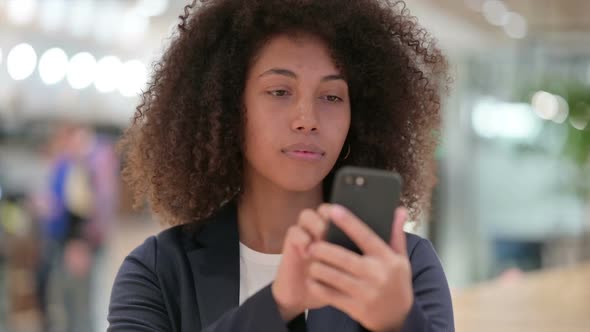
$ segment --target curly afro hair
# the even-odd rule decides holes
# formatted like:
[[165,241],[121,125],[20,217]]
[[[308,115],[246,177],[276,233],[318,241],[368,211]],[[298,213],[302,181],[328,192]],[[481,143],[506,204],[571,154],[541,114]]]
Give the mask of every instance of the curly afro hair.
[[[350,149],[349,157],[336,163],[335,169],[346,164],[396,170],[404,179],[405,185],[402,202],[414,217],[429,207],[430,192],[435,182],[433,159],[439,131],[441,94],[448,86],[447,61],[431,37],[410,14],[403,1],[363,0],[203,0],[186,6],[177,33],[160,61],[154,64],[154,73],[138,107],[133,121],[120,142],[126,161],[122,174],[134,193],[136,205],[146,198],[155,212],[171,225],[197,223],[214,212],[222,205],[238,196],[242,182],[243,146],[245,115],[242,98],[248,69],[258,51],[269,39],[279,34],[307,33],[321,38],[331,51],[335,63],[343,73],[349,86],[351,107],[351,126],[347,138]],[[324,194],[331,183],[333,170],[324,181]]]

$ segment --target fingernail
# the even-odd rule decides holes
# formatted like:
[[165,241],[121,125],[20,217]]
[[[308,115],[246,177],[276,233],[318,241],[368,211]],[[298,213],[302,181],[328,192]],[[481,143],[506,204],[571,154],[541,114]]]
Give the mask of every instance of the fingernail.
[[336,218],[340,218],[344,216],[346,212],[344,208],[343,207],[338,205],[334,205],[331,210],[332,214],[332,216]]

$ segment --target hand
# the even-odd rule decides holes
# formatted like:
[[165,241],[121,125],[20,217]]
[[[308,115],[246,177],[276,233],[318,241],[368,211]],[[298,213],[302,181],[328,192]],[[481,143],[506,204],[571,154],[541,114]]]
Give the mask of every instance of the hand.
[[391,243],[387,244],[366,225],[349,211],[340,206],[332,205],[329,211],[329,216],[333,223],[352,239],[365,255],[360,255],[337,245],[322,241],[311,244],[309,253],[314,260],[309,266],[308,290],[314,298],[337,308],[344,312],[371,331],[394,331],[401,328],[413,303],[413,292],[410,266],[406,246],[406,238],[403,229],[407,214],[406,210],[402,208],[397,209],[393,225]]
[[283,254],[277,275],[272,285],[272,292],[282,317],[286,321],[290,321],[306,309],[312,309],[321,307],[327,304],[314,298],[310,295],[306,285],[307,273],[310,262],[308,250],[310,244],[323,238],[327,228],[328,223],[327,212],[327,206],[325,205],[320,207],[317,211],[310,209],[303,210],[300,214],[297,223],[289,228],[285,237],[282,253]]

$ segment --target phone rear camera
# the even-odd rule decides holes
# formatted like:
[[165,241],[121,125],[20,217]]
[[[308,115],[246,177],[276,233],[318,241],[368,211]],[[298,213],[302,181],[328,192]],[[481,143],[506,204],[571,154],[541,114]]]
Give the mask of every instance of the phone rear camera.
[[356,185],[359,186],[363,186],[365,184],[365,180],[364,178],[359,176],[360,177],[356,177],[355,182]]
[[345,180],[344,178],[346,184],[350,184],[349,185],[353,183],[353,177],[349,175],[345,176]]

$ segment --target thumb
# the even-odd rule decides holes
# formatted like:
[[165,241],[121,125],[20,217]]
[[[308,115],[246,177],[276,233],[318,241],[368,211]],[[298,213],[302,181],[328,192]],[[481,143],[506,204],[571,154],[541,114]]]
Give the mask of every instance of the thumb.
[[407,257],[406,235],[403,229],[405,223],[407,219],[407,210],[402,207],[396,209],[395,213],[395,217],[392,226],[390,245],[396,253]]

